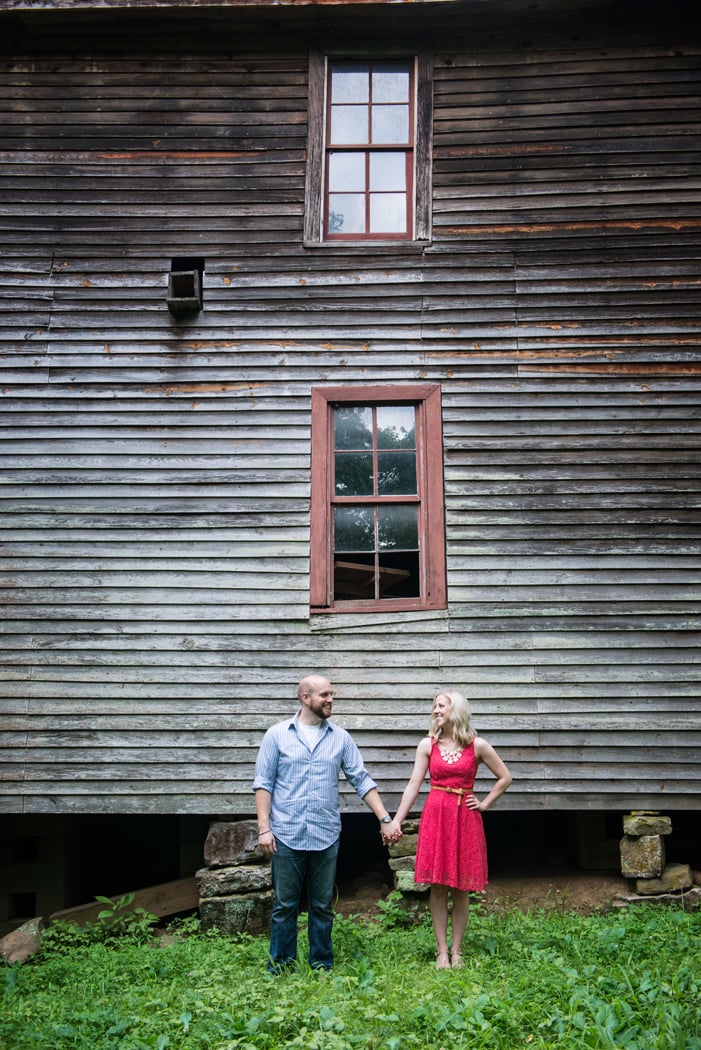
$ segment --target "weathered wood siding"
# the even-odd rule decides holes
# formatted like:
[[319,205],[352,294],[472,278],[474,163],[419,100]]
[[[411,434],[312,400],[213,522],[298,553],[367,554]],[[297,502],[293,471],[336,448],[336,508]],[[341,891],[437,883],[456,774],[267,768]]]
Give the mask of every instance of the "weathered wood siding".
[[[0,812],[250,813],[252,764],[263,729],[292,710],[295,682],[310,669],[328,673],[337,688],[337,720],[352,729],[390,804],[396,804],[438,687],[463,687],[474,701],[476,724],[508,761],[516,781],[500,805],[513,808],[698,808],[701,497],[701,227],[700,46],[685,17],[611,25],[594,10],[577,26],[572,13],[511,24],[496,5],[442,5],[441,13],[402,9],[407,47],[434,39],[433,241],[429,248],[302,248],[309,41],[331,46],[350,15],[336,8],[257,28],[255,11],[162,26],[123,14],[118,24],[84,17],[62,38],[60,17],[43,27],[41,12],[5,44],[0,95],[1,599],[2,603]],[[439,381],[443,390],[449,610],[430,614],[309,616],[309,484],[310,392],[313,384],[413,383]],[[205,310],[193,321],[177,321],[165,309],[167,273],[174,256],[205,257]]]

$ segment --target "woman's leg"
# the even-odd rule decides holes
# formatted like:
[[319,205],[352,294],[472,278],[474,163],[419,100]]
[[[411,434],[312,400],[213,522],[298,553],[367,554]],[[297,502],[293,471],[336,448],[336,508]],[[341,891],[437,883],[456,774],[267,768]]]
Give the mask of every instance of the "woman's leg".
[[448,968],[449,964],[448,957],[447,932],[448,924],[448,887],[437,884],[431,884],[429,903],[433,927],[437,945],[437,968]]
[[468,922],[469,912],[469,892],[452,889],[452,957],[453,965],[461,963],[462,948]]

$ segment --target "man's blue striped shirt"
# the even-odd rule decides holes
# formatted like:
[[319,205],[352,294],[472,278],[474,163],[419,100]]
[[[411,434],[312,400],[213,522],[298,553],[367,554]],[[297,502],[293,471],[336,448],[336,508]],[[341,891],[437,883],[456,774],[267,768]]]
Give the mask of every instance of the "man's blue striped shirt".
[[297,726],[299,715],[299,711],[294,717],[271,727],[264,735],[256,763],[253,790],[263,788],[272,795],[270,826],[275,838],[290,848],[301,850],[323,850],[339,837],[341,826],[338,782],[341,771],[361,798],[377,786],[366,770],[359,750],[348,732],[328,721],[322,723],[319,740],[312,752],[300,735]]

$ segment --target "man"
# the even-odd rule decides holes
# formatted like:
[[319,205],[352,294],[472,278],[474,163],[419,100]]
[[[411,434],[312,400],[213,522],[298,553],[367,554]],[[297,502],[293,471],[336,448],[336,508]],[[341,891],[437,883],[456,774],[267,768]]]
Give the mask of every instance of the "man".
[[297,920],[302,889],[306,885],[308,910],[309,964],[314,969],[330,970],[333,964],[331,933],[334,915],[332,905],[341,824],[338,785],[340,771],[379,820],[383,841],[391,840],[385,828],[392,822],[375,784],[364,767],[361,754],[347,731],[330,722],[334,695],[329,680],[317,674],[305,677],[298,685],[300,708],[294,716],[269,728],[263,739],[255,768],[254,788],[259,829],[258,843],[262,853],[271,856],[274,899],[272,916],[269,971],[278,972],[297,957]]

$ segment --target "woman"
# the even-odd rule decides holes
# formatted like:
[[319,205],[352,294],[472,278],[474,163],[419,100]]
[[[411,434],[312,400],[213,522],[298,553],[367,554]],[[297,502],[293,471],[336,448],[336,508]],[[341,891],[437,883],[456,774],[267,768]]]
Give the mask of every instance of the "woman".
[[[482,891],[487,882],[487,854],[481,813],[491,807],[512,783],[511,774],[494,749],[470,727],[470,704],[460,692],[439,692],[434,701],[429,733],[418,745],[414,767],[393,822],[386,830],[388,839],[401,837],[401,823],[412,809],[428,769],[430,776],[431,788],[421,816],[414,877],[417,883],[431,883],[430,908],[437,945],[436,969],[458,968],[462,966],[462,945],[467,925],[470,891]],[[483,762],[497,779],[491,791],[480,801],[472,794],[478,764]],[[448,895],[452,894],[452,953],[448,948]]]

